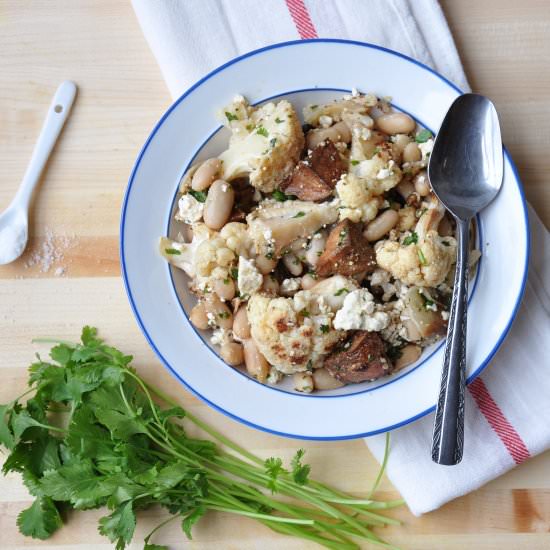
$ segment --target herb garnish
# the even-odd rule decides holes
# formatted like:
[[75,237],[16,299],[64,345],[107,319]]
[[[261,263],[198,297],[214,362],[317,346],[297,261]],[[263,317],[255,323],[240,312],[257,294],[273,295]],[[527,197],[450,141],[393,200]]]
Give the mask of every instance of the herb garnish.
[[[84,327],[80,344],[57,342],[50,352],[51,361],[38,360],[29,367],[30,399],[21,404],[21,396],[0,407],[0,443],[10,451],[2,469],[5,474],[14,471],[21,472],[25,484],[36,501],[19,515],[17,523],[22,534],[41,539],[49,538],[64,523],[59,508],[80,510],[108,506],[106,513],[99,521],[99,530],[122,550],[132,541],[137,522],[136,511],[160,505],[180,520],[183,531],[190,539],[192,527],[211,509],[253,518],[277,532],[314,541],[330,548],[355,547],[344,542],[350,535],[368,541],[375,537],[370,528],[374,520],[385,524],[398,522],[381,514],[381,510],[401,505],[403,501],[383,502],[355,498],[309,479],[310,467],[302,463],[304,451],[298,449],[287,470],[279,457],[262,460],[190,414],[168,396],[142,379],[130,365],[132,357],[102,342],[94,328]],[[207,433],[216,441],[191,438],[183,424],[184,419]],[[145,550],[167,549],[149,541],[165,520],[145,538]],[[279,493],[283,500],[265,493],[266,489]],[[166,404],[162,407],[153,400],[153,396]]]
[[423,252],[419,247],[418,249],[418,255],[420,263],[425,266],[426,265],[428,264]]
[[207,193],[205,192],[200,191],[196,191],[192,189],[188,190],[188,194],[192,196],[199,202],[203,203],[205,202],[207,197]]
[[277,142],[277,138],[275,137],[270,140],[270,147],[273,148],[274,148]]
[[414,243],[414,244],[418,243],[418,236],[416,232],[414,230],[412,233],[403,240],[403,245],[407,246]]
[[181,255],[181,251],[174,248],[165,248],[165,253],[169,255]]
[[233,279],[236,280],[238,279],[238,268],[231,268],[230,274]]
[[305,212],[304,211],[300,211],[294,216],[292,217],[295,218],[300,218],[305,216]]
[[278,117],[276,117],[275,122],[278,124],[285,122],[284,121]]
[[238,116],[230,112],[227,111],[226,110],[225,115],[229,122],[236,120],[238,120]]
[[329,325],[324,324],[320,326],[321,333],[322,332],[324,334],[328,333],[330,329],[329,326]]
[[349,289],[348,289],[344,287],[340,289],[334,293],[334,296],[339,296],[345,293],[349,293],[350,292]]
[[256,133],[263,136],[267,138],[269,134],[266,128],[262,126],[259,126],[256,131]]
[[296,197],[293,195],[288,195],[278,189],[276,189],[272,194],[272,198],[280,202],[284,202],[288,200],[296,200]]
[[356,159],[350,161],[351,165],[355,166],[359,164],[361,162],[358,160],[354,160]]
[[429,130],[425,129],[423,130],[422,130],[416,135],[415,140],[418,143],[424,143],[429,140],[432,136],[432,134]]

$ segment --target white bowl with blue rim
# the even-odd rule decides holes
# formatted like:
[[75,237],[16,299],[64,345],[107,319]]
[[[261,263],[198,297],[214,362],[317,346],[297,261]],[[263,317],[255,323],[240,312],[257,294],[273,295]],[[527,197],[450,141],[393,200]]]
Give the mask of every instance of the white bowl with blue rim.
[[[438,390],[443,351],[441,342],[426,349],[417,362],[394,375],[376,381],[344,386],[336,390],[306,394],[296,393],[288,382],[275,386],[264,385],[224,363],[209,343],[208,334],[194,330],[187,316],[195,300],[187,288],[187,275],[169,266],[158,252],[158,238],[165,235],[176,236],[178,228],[173,216],[179,180],[192,163],[219,154],[227,146],[228,132],[216,123],[215,113],[239,92],[254,104],[281,98],[289,99],[299,112],[308,103],[319,104],[342,96],[353,88],[383,96],[391,96],[394,107],[413,116],[422,126],[436,132],[448,108],[462,91],[428,67],[401,54],[370,44],[340,40],[323,39],[276,44],[236,58],[205,76],[178,99],[158,122],[139,154],[130,178],[122,207],[120,247],[123,278],[137,322],[160,360],[185,387],[216,409],[241,422],[275,434],[306,439],[348,439],[384,432],[414,421],[434,409]],[[468,329],[467,375],[470,382],[488,365],[508,332],[518,308],[526,280],[529,246],[529,233],[525,201],[518,175],[509,154],[504,150],[504,184],[498,197],[478,218],[477,246],[483,253],[471,288]]]

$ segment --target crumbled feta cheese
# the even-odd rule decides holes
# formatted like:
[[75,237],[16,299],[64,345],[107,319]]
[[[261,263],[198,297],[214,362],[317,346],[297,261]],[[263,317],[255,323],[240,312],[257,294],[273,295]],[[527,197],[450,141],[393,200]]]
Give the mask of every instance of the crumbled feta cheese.
[[213,331],[210,341],[213,345],[222,345],[228,343],[232,341],[232,330],[228,329],[218,328]]
[[362,288],[353,291],[346,296],[344,300],[343,306],[336,314],[334,325],[335,329],[352,330],[364,330],[377,332],[386,328],[390,321],[389,315],[382,311],[376,311],[376,305],[373,300],[373,295],[367,290]]
[[321,127],[326,128],[330,127],[332,125],[333,121],[332,117],[331,117],[327,115],[321,115],[319,118],[319,122],[321,126]]
[[238,272],[238,287],[241,297],[249,297],[257,291],[262,286],[263,280],[263,276],[256,268],[252,260],[249,260],[239,255]]
[[282,294],[291,295],[299,290],[301,286],[301,278],[287,278],[282,281],[280,288]]
[[197,222],[203,217],[204,203],[203,204],[190,194],[185,194],[178,200],[178,211],[174,217],[178,220],[190,224]]
[[301,311],[308,308],[312,298],[312,295],[310,291],[304,290],[305,291],[300,291],[295,294],[293,298],[293,306],[296,311]]
[[395,164],[393,160],[390,160],[387,166],[387,167],[380,169],[376,175],[376,179],[382,180],[387,178],[393,175],[393,167]]
[[447,311],[441,311],[441,316],[444,321],[447,321],[449,318],[449,312]]
[[352,88],[351,93],[352,97],[358,97],[360,94],[357,88],[353,87]]
[[216,318],[214,314],[210,312],[207,313],[208,326],[213,327],[217,326],[216,325]]
[[422,154],[422,157],[421,162],[423,163],[427,163],[432,152],[433,151],[434,141],[433,139],[429,139],[424,143],[419,143],[418,146]]
[[277,384],[283,377],[283,373],[282,373],[273,366],[271,366],[266,380],[267,383],[273,385]]

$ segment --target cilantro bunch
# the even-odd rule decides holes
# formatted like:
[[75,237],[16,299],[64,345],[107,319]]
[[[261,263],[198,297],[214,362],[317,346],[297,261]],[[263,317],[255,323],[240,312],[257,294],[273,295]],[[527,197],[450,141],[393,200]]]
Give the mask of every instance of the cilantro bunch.
[[[152,534],[169,521],[178,519],[185,534],[190,540],[192,527],[208,510],[217,510],[254,518],[277,532],[310,540],[333,549],[359,548],[350,538],[357,537],[391,548],[370,530],[372,526],[398,523],[379,512],[398,505],[401,501],[385,502],[354,498],[309,479],[310,466],[302,463],[304,451],[299,449],[287,470],[279,457],[264,461],[237,445],[181,408],[168,397],[148,384],[130,367],[131,357],[103,343],[94,328],[84,327],[79,345],[57,341],[50,352],[51,361],[38,360],[29,367],[29,391],[8,404],[0,406],[0,443],[10,451],[2,472],[18,471],[35,500],[17,519],[20,532],[31,537],[46,539],[62,525],[62,512],[67,509],[82,510],[107,506],[107,514],[99,520],[99,531],[123,550],[133,537],[138,511],[156,504],[166,508],[171,515],[146,537],[144,550],[161,550],[167,547],[149,543]],[[182,419],[190,421],[218,441],[191,438],[185,430]],[[32,393],[24,405],[20,399]],[[160,407],[153,397],[167,405]],[[285,499],[274,498],[275,492]]]

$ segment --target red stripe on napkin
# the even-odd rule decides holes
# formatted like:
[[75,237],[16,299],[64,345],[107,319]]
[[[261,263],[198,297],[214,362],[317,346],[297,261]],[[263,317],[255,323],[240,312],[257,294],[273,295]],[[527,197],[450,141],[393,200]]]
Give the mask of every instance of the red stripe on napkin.
[[488,422],[502,442],[517,465],[530,458],[530,453],[521,437],[506,418],[499,407],[490,394],[482,379],[478,377],[468,386],[471,394],[480,410]]
[[295,24],[301,39],[309,39],[318,37],[317,32],[312,22],[303,0],[285,0],[291,16]]

